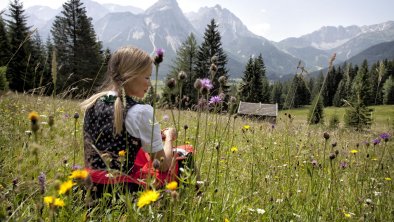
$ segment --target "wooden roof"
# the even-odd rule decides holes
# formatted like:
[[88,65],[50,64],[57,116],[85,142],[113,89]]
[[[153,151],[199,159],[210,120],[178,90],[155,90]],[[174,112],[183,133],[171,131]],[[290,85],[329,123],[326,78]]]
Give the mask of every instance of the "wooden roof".
[[243,102],[241,100],[238,109],[238,114],[252,115],[271,116],[277,116],[278,112],[278,105],[276,104],[271,104],[255,103]]

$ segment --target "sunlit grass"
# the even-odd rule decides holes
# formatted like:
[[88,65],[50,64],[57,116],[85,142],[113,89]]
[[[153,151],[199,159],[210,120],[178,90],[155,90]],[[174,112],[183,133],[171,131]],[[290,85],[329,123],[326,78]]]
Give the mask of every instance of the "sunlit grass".
[[[8,94],[0,97],[0,148],[0,203],[0,220],[19,221],[23,220],[68,221],[219,221],[311,221],[393,221],[393,195],[393,139],[373,145],[373,140],[385,131],[393,135],[393,106],[374,106],[374,123],[371,129],[365,132],[354,132],[343,127],[344,108],[325,108],[326,119],[335,113],[340,117],[340,129],[330,129],[325,126],[306,126],[307,108],[281,111],[276,125],[231,116],[202,113],[199,137],[196,147],[196,163],[201,166],[202,193],[197,193],[195,187],[180,183],[174,191],[169,191],[164,188],[158,190],[144,206],[138,207],[139,193],[123,195],[116,199],[112,192],[105,195],[103,201],[94,206],[89,205],[81,189],[86,181],[79,179],[73,189],[59,195],[59,185],[69,180],[75,155],[75,164],[83,165],[82,114],[78,105],[79,101],[63,100],[20,94]],[[197,113],[183,110],[180,114],[180,126],[188,125],[188,129],[180,128],[177,144],[195,143]],[[39,128],[36,141],[29,133],[31,125],[27,115],[33,110],[39,113]],[[170,110],[158,110],[157,117],[163,127],[173,126],[173,120],[161,120],[164,115],[172,116]],[[38,177],[42,171],[46,175],[45,190],[42,194]],[[58,199],[57,205],[53,202],[43,202],[47,195]],[[51,128],[47,123],[50,115],[54,116],[54,124]],[[75,112],[80,113],[80,118],[74,119]],[[324,132],[328,132],[329,139],[323,137]]]

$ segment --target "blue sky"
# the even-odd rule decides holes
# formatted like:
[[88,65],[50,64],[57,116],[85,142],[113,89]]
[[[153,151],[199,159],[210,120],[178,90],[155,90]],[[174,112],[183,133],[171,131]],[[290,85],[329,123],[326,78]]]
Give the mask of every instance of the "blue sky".
[[[288,37],[297,37],[317,30],[323,26],[331,26],[368,25],[380,23],[390,20],[394,20],[394,0],[290,0],[178,0],[178,4],[184,12],[197,11],[200,7],[207,6],[214,6],[218,4],[234,13],[247,26],[249,30],[270,40],[279,41]],[[130,5],[145,9],[153,4],[158,0],[94,0],[101,3],[115,3],[121,5]],[[54,8],[60,7],[64,1],[54,0],[21,0],[26,8],[33,5],[45,5]],[[0,8],[6,8],[10,0],[2,0],[0,3]]]

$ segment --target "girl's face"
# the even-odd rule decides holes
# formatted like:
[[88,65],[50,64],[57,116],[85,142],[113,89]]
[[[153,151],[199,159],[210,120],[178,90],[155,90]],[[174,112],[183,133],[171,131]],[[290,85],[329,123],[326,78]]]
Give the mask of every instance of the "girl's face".
[[152,70],[152,66],[132,80],[127,82],[125,85],[125,90],[127,95],[130,96],[134,96],[139,98],[143,98],[145,94],[148,90],[151,85],[150,79],[151,77]]

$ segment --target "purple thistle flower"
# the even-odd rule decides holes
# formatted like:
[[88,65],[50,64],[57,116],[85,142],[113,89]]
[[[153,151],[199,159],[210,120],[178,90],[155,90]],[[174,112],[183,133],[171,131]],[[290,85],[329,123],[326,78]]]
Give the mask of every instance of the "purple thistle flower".
[[386,143],[388,141],[391,136],[389,133],[382,133],[380,136],[380,138],[384,140]]
[[347,162],[341,162],[340,164],[340,168],[344,169],[348,167],[348,166]]
[[164,49],[160,48],[157,48],[155,52],[156,52],[156,54],[154,58],[154,63],[155,65],[159,65],[163,60],[164,54]]
[[206,78],[200,80],[202,85],[202,88],[205,88],[209,90],[213,88],[213,86],[211,80],[210,80]]
[[381,138],[377,138],[372,141],[372,142],[374,146],[380,143],[381,140],[379,139]]
[[218,104],[222,102],[222,98],[219,96],[214,96],[210,98],[209,103],[211,106],[213,104],[214,105]]
[[82,166],[78,165],[74,165],[73,167],[72,165],[72,171],[78,170],[82,169]]

